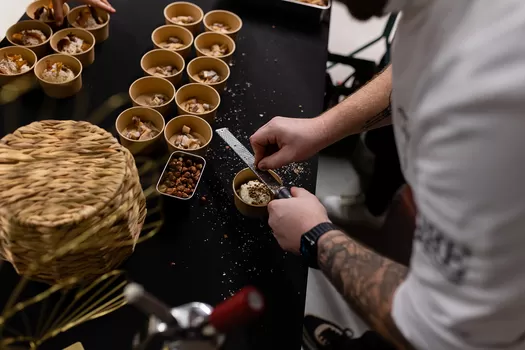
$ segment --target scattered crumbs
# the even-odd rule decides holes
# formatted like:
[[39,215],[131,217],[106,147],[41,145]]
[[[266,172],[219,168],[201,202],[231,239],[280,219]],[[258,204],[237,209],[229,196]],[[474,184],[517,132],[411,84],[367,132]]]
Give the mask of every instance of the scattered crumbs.
[[170,264],[171,266],[175,266],[177,264],[175,262],[171,262]]
[[297,106],[300,108],[302,108],[302,105]]
[[275,60],[274,58],[274,62],[278,62],[278,61],[277,57]]
[[224,234],[224,238],[228,238],[228,235],[226,234]]
[[276,28],[275,25],[272,25],[272,28],[275,29]]
[[230,146],[226,145],[228,146],[225,146],[226,149],[230,149]]
[[247,54],[243,53],[242,52],[242,56],[245,56]]
[[263,114],[259,114],[260,118],[261,117],[265,116]]
[[300,112],[303,113],[305,111],[301,109]]
[[246,85],[249,89],[252,85],[252,83],[248,82],[246,82]]

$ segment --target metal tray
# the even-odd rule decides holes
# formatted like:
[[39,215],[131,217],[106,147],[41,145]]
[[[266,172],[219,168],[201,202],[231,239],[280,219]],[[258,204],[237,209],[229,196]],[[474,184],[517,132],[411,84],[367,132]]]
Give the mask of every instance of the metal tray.
[[332,4],[332,0],[327,0],[327,5],[323,6],[316,5],[298,1],[299,0],[281,0],[281,4],[288,10],[291,11],[298,16],[303,16],[309,19],[313,19],[317,20],[322,21],[327,18]]
[[[170,156],[167,162],[157,183],[156,189],[158,193],[165,196],[177,199],[177,200],[186,201],[192,199],[197,191],[199,185],[202,178],[203,173],[206,166],[206,160],[202,157],[197,155],[182,151],[174,151]],[[199,179],[195,185],[194,190],[191,196],[187,198],[184,198],[169,194],[166,193],[159,190],[159,186],[164,179],[166,175],[166,171],[171,160],[176,157],[180,157],[193,158],[198,160],[203,165]]]

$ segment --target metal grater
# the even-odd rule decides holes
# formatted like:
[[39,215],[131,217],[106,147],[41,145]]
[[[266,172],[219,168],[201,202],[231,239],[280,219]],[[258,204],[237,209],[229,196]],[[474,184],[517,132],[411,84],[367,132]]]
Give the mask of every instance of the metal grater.
[[259,179],[263,183],[270,189],[276,198],[291,198],[291,195],[288,189],[280,184],[271,174],[266,171],[263,171],[257,168],[255,164],[255,159],[251,152],[244,146],[240,142],[227,128],[216,129],[216,132],[230,147],[246,164],[255,174]]

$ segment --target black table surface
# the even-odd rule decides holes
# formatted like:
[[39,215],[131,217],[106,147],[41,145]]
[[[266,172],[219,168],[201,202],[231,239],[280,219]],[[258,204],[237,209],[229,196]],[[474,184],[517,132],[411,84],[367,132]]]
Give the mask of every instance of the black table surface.
[[[257,286],[265,296],[267,305],[266,312],[260,320],[231,334],[226,344],[226,349],[299,349],[305,300],[307,273],[299,258],[283,252],[275,241],[266,222],[242,217],[234,207],[231,182],[235,174],[244,167],[216,136],[206,157],[208,163],[194,201],[185,208],[166,199],[163,203],[165,221],[162,229],[155,237],[138,245],[134,253],[122,266],[129,278],[142,284],[152,293],[173,307],[195,300],[215,305],[247,285]],[[219,8],[234,10],[244,19],[244,26],[237,39],[237,49],[232,63],[228,89],[224,92],[214,128],[228,127],[248,146],[248,136],[274,116],[313,117],[322,111],[328,31],[326,24],[302,23],[301,18],[278,17],[270,10],[251,10],[236,2],[221,2],[210,0],[196,0],[204,11]],[[112,0],[118,13],[111,17],[109,39],[96,47],[95,63],[83,71],[83,90],[73,98],[56,100],[47,97],[37,88],[14,101],[0,107],[0,137],[35,120],[55,119],[91,120],[115,134],[114,122],[119,113],[130,105],[129,101],[107,113],[99,107],[115,95],[127,97],[128,86],[142,75],[139,62],[143,54],[152,49],[151,32],[164,23],[163,10],[169,0],[128,1]],[[87,350],[118,349],[131,349],[131,338],[144,323],[145,317],[132,307],[126,306],[110,314],[78,326],[44,343],[43,349],[60,349],[80,340]],[[280,174],[286,183],[302,186],[314,192],[318,160],[314,159],[297,166],[281,169]],[[0,309],[6,301],[18,278],[8,263],[0,267]],[[32,281],[26,290],[42,290],[40,284]],[[167,152],[156,155],[159,165]],[[207,203],[201,204],[199,198],[206,195]],[[118,100],[114,96],[106,106]]]

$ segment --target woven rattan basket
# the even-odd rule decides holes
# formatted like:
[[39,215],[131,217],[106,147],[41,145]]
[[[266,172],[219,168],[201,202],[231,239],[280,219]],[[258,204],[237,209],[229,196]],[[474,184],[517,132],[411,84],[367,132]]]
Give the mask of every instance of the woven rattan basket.
[[138,172],[133,158],[129,151],[120,145],[110,133],[87,122],[48,120],[29,124],[20,128],[0,140],[0,257],[12,263],[19,274],[48,283],[54,283],[74,276],[83,281],[91,280],[113,269],[121,263],[132,253],[146,216],[145,198],[139,180]]

